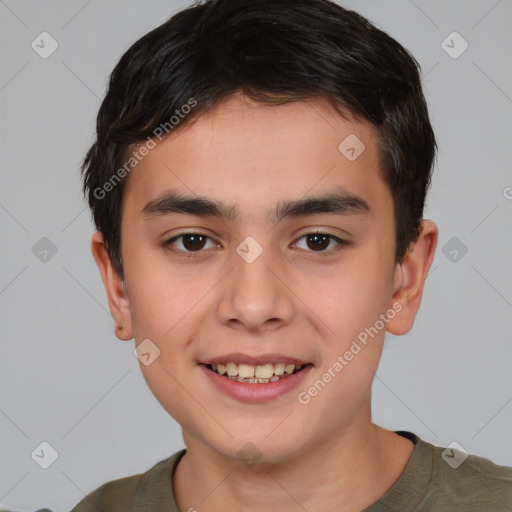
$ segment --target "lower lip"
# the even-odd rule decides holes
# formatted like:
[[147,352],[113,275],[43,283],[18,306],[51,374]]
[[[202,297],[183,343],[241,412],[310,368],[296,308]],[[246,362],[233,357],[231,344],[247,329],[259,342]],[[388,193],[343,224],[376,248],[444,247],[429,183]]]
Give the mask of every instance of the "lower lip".
[[291,391],[299,386],[313,367],[312,365],[306,365],[302,370],[287,377],[282,378],[275,382],[263,383],[243,383],[218,374],[201,364],[200,367],[212,384],[225,394],[231,397],[244,402],[255,403],[266,402],[279,397]]

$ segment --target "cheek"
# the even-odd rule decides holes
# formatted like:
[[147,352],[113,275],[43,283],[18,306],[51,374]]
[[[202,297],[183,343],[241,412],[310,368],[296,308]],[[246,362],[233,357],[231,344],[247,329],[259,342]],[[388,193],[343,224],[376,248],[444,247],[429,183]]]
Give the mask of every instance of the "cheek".
[[209,288],[213,286],[214,280],[198,270],[195,265],[170,265],[165,257],[165,253],[151,248],[135,247],[130,251],[127,243],[125,263],[125,271],[135,338],[154,337],[158,339],[164,339],[175,330],[180,330],[182,322],[194,314],[196,306]]
[[137,340],[147,338],[158,340],[165,344],[169,339],[179,338],[178,334],[187,329],[187,325],[193,324],[199,307],[198,303],[205,292],[204,287],[194,286],[190,279],[185,284],[176,278],[168,286],[163,278],[153,284],[147,280],[135,288],[130,300],[134,336]]
[[374,251],[369,251],[369,256],[362,254],[348,258],[335,268],[331,269],[329,274],[320,277],[308,278],[304,288],[305,297],[314,310],[330,328],[336,338],[346,341],[353,338],[363,329],[373,324],[380,314],[385,312],[388,307],[391,294],[392,277],[383,263],[371,255]]

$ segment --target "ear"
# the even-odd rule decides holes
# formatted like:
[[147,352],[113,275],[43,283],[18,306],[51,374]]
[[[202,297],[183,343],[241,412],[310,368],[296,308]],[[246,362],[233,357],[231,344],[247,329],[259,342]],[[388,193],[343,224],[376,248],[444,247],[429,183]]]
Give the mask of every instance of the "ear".
[[99,232],[95,232],[92,238],[91,247],[93,256],[100,271],[104,286],[107,294],[110,310],[115,322],[115,333],[119,340],[127,341],[133,338],[131,315],[129,300],[125,290],[123,281],[113,266],[107,251],[103,235]]
[[394,277],[393,303],[399,303],[402,309],[395,308],[398,313],[387,323],[387,331],[396,335],[406,334],[413,326],[415,318],[421,302],[425,281],[433,260],[438,239],[438,229],[435,223],[429,220],[422,220],[420,227],[421,231],[417,241],[411,245],[402,262],[396,265]]

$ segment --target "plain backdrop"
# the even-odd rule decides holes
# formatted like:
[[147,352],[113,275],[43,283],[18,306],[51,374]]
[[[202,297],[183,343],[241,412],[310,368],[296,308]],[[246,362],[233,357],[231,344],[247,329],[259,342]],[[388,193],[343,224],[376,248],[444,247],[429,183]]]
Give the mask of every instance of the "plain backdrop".
[[[132,342],[122,343],[115,338],[104,290],[89,248],[93,226],[81,194],[79,167],[86,150],[93,141],[95,119],[111,69],[131,43],[189,3],[169,0],[82,0],[40,1],[0,0],[1,75],[0,80],[1,130],[1,167],[0,212],[1,234],[0,298],[2,337],[0,348],[0,505],[12,510],[29,511],[45,506],[55,511],[68,510],[86,494],[106,481],[142,472],[184,446],[179,427],[157,402],[143,380]],[[440,230],[439,244],[415,326],[405,337],[387,336],[383,358],[373,388],[375,421],[388,429],[412,430],[425,440],[443,446],[455,441],[469,452],[486,457],[500,464],[512,465],[511,321],[512,317],[512,137],[511,0],[360,0],[341,3],[362,13],[409,49],[421,63],[426,95],[440,150],[424,217],[436,221]],[[47,470],[39,467],[35,453],[51,453],[48,443],[59,456]],[[40,54],[52,49],[54,39],[59,47],[45,59]]]

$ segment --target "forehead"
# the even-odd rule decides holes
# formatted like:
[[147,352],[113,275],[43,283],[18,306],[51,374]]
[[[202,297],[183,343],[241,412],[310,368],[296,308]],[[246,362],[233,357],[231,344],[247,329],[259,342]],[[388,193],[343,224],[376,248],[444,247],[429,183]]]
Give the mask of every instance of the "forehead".
[[279,105],[257,103],[242,96],[235,96],[202,115],[192,125],[183,127],[156,145],[140,162],[130,174],[125,192],[124,210],[140,214],[146,204],[168,190],[181,190],[185,195],[209,197],[230,204],[236,204],[240,220],[266,215],[271,207],[284,199],[294,199],[343,187],[346,191],[376,205],[389,200],[390,191],[381,177],[377,130],[370,124],[351,117],[344,118],[325,100],[300,101]]

